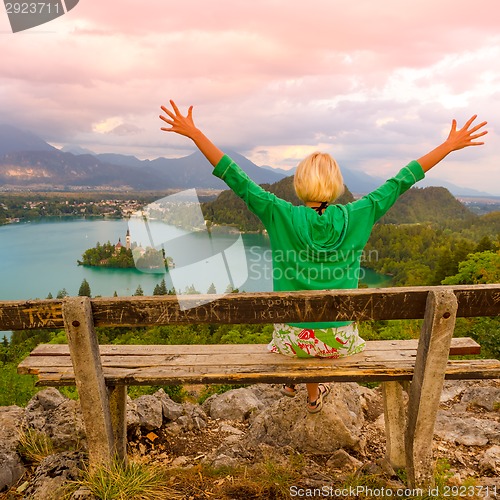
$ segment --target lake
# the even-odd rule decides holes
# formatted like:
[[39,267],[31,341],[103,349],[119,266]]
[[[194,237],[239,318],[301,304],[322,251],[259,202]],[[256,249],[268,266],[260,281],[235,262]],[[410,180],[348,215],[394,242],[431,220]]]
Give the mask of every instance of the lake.
[[[109,269],[78,266],[77,261],[86,249],[93,247],[99,242],[125,243],[125,236],[129,226],[127,220],[50,218],[44,220],[0,226],[0,300],[26,300],[47,297],[50,292],[54,298],[63,288],[71,295],[77,295],[83,279],[87,280],[90,285],[92,296],[129,296],[134,294],[139,284],[146,295],[152,295],[155,286],[165,277],[167,287],[182,291],[191,286],[205,294],[213,282],[218,293],[224,293],[229,285],[247,292],[272,290],[270,253],[269,240],[265,234],[231,234],[215,231],[209,236],[207,232],[191,233],[174,228],[165,231],[158,223],[150,222],[148,227],[130,223],[131,241],[146,247],[147,239],[164,242],[165,254],[173,256],[176,267],[171,273],[142,272],[136,269]],[[364,270],[364,281],[371,287],[388,286],[390,279],[368,270]]]

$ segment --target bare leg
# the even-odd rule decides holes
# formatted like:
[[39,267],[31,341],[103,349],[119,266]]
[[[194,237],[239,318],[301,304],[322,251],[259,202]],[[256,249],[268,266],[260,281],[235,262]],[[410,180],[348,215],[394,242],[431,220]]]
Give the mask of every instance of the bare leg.
[[308,383],[307,382],[306,387],[308,394],[308,402],[311,403],[315,402],[318,399],[319,395],[319,384],[317,383]]

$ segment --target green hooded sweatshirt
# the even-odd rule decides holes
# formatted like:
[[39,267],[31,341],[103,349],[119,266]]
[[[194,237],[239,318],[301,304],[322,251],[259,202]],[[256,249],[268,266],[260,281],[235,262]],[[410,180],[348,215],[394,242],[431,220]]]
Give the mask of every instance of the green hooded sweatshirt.
[[[262,222],[268,232],[272,252],[273,274],[273,287],[275,291],[317,290],[332,289],[353,289],[358,288],[362,252],[368,240],[374,224],[386,213],[401,195],[425,175],[418,161],[412,161],[395,176],[374,191],[358,200],[346,205],[329,205],[321,215],[308,206],[296,206],[266,191],[250,179],[232,159],[225,154],[212,173],[221,179],[245,202],[247,206]],[[294,323],[290,325],[306,328],[326,328],[343,326],[351,322],[316,322],[314,323]]]

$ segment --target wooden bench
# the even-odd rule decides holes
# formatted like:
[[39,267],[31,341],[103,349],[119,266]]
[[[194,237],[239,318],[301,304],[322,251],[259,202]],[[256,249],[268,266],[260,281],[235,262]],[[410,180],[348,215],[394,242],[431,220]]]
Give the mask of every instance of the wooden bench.
[[[392,288],[308,292],[232,294],[218,297],[190,296],[191,307],[186,308],[184,296],[182,310],[173,296],[87,299],[83,297],[27,302],[0,302],[0,329],[67,328],[68,345],[39,345],[19,366],[19,372],[38,375],[38,384],[48,386],[77,385],[86,429],[91,464],[109,461],[116,455],[126,460],[126,386],[131,385],[168,385],[188,383],[271,383],[321,381],[382,381],[388,458],[395,468],[406,467],[410,487],[431,485],[433,476],[432,439],[444,379],[473,379],[500,378],[500,361],[483,359],[463,360],[450,359],[450,355],[478,354],[480,346],[470,338],[452,338],[456,317],[498,316],[500,309],[500,285]],[[297,359],[269,353],[264,345],[200,345],[178,346],[98,345],[94,326],[139,326],[200,323],[255,323],[344,320],[414,319],[424,318],[419,340],[397,341],[370,341],[363,353],[341,360]],[[410,380],[408,404],[404,405],[403,386]]]

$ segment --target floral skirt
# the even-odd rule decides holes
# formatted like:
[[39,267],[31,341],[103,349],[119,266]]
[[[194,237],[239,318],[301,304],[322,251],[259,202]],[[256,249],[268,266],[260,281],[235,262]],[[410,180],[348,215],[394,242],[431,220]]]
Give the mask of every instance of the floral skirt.
[[270,351],[293,357],[315,357],[330,358],[334,359],[349,356],[363,351],[365,347],[365,341],[360,337],[355,323],[336,328],[316,329],[305,329],[284,324],[274,324],[273,338],[267,347]]

